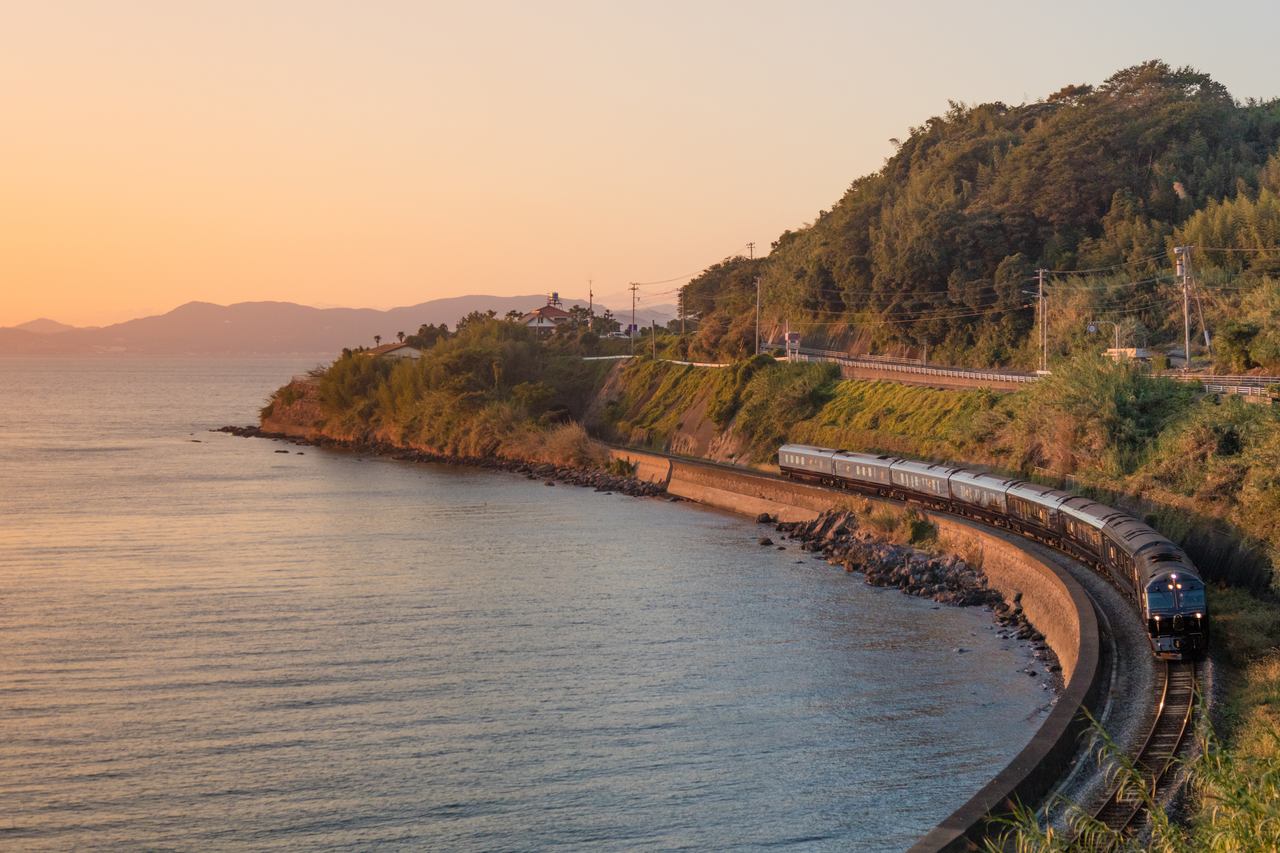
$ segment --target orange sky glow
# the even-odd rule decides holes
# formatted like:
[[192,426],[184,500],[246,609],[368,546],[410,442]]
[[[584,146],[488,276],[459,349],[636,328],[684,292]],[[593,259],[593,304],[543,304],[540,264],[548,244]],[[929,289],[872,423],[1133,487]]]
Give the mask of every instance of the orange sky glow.
[[[1011,3],[990,7],[988,22],[950,3],[905,19],[877,4],[640,3],[138,2],[0,2],[0,96],[6,114],[0,140],[0,327],[44,316],[75,324],[103,324],[168,310],[185,301],[289,300],[307,304],[388,307],[466,293],[572,293],[621,294],[629,280],[666,279],[699,269],[805,223],[836,201],[853,178],[877,168],[910,126],[946,109],[948,100],[1035,100],[1069,82],[1096,82],[1119,68],[1156,56],[1208,70],[1238,96],[1269,96],[1265,65],[1247,56],[1270,56],[1271,27],[1187,40],[1169,3],[1105,9],[1125,35],[1056,19],[1051,9]],[[1033,63],[1027,44],[1045,45]]]

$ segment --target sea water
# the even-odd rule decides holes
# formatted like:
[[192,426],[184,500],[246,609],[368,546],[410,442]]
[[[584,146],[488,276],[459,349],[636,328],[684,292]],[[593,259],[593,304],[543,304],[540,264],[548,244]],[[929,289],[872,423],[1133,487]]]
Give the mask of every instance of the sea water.
[[761,528],[743,519],[697,507],[533,482],[512,474],[393,461],[208,432],[227,423],[251,423],[269,392],[316,359],[0,358],[0,848],[353,849],[377,846],[450,850],[753,848],[901,850],[963,802],[1024,746],[1046,714],[1051,696],[1023,673],[1026,652],[995,636],[983,609],[953,609],[867,585],[803,553],[758,546]]

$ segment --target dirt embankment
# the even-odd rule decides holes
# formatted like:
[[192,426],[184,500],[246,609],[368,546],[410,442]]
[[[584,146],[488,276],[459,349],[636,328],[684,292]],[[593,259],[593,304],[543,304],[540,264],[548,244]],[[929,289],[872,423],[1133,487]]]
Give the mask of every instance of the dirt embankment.
[[309,380],[295,379],[278,391],[261,417],[261,432],[270,434],[313,441],[321,438],[350,439],[354,436],[327,435],[324,428],[325,418],[320,400],[318,383]]
[[[612,407],[620,407],[620,432],[611,438],[630,446],[654,446],[654,432],[666,435],[662,450],[675,454],[726,462],[739,462],[746,447],[730,423],[727,428],[721,429],[708,414],[721,372],[713,368],[686,368],[687,377],[675,392],[666,382],[655,382],[645,385],[636,382],[627,371],[625,362],[620,362],[611,372],[585,412],[584,423],[595,432],[605,423],[607,410]],[[642,423],[656,415],[663,421],[661,429]]]

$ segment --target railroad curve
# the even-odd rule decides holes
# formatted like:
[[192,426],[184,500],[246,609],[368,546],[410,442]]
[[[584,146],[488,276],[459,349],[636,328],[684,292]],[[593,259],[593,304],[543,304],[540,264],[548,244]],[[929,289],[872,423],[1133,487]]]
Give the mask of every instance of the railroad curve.
[[1148,802],[1158,802],[1177,785],[1175,775],[1170,773],[1191,732],[1198,690],[1198,661],[1166,662],[1154,719],[1134,762],[1135,768],[1142,778],[1144,792],[1118,782],[1114,784],[1106,800],[1092,812],[1094,819],[1116,832],[1133,834],[1141,831],[1146,822],[1146,810]]

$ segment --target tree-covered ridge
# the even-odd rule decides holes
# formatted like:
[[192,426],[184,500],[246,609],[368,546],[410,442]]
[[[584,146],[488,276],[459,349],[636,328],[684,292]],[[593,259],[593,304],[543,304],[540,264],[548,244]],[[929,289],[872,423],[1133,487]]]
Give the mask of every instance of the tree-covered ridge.
[[[924,345],[978,362],[1010,362],[1024,346],[1034,316],[1025,293],[1037,268],[1068,271],[1112,267],[1133,282],[1173,272],[1169,251],[1175,239],[1226,239],[1220,208],[1257,204],[1263,225],[1246,231],[1242,239],[1275,246],[1274,194],[1280,191],[1280,101],[1237,103],[1223,86],[1202,72],[1153,61],[1120,71],[1098,86],[1071,85],[1032,105],[960,104],[914,128],[879,172],[855,180],[843,197],[811,225],[781,235],[766,260],[728,259],[689,284],[686,297],[691,310],[702,310],[705,324],[694,347],[731,354],[740,349],[748,298],[754,311],[754,277],[761,275],[768,321],[786,318],[810,338],[860,328],[874,345]],[[1130,309],[1151,297],[1155,281],[1097,305],[1098,310]],[[1148,327],[1160,325],[1159,317],[1142,317]]]

